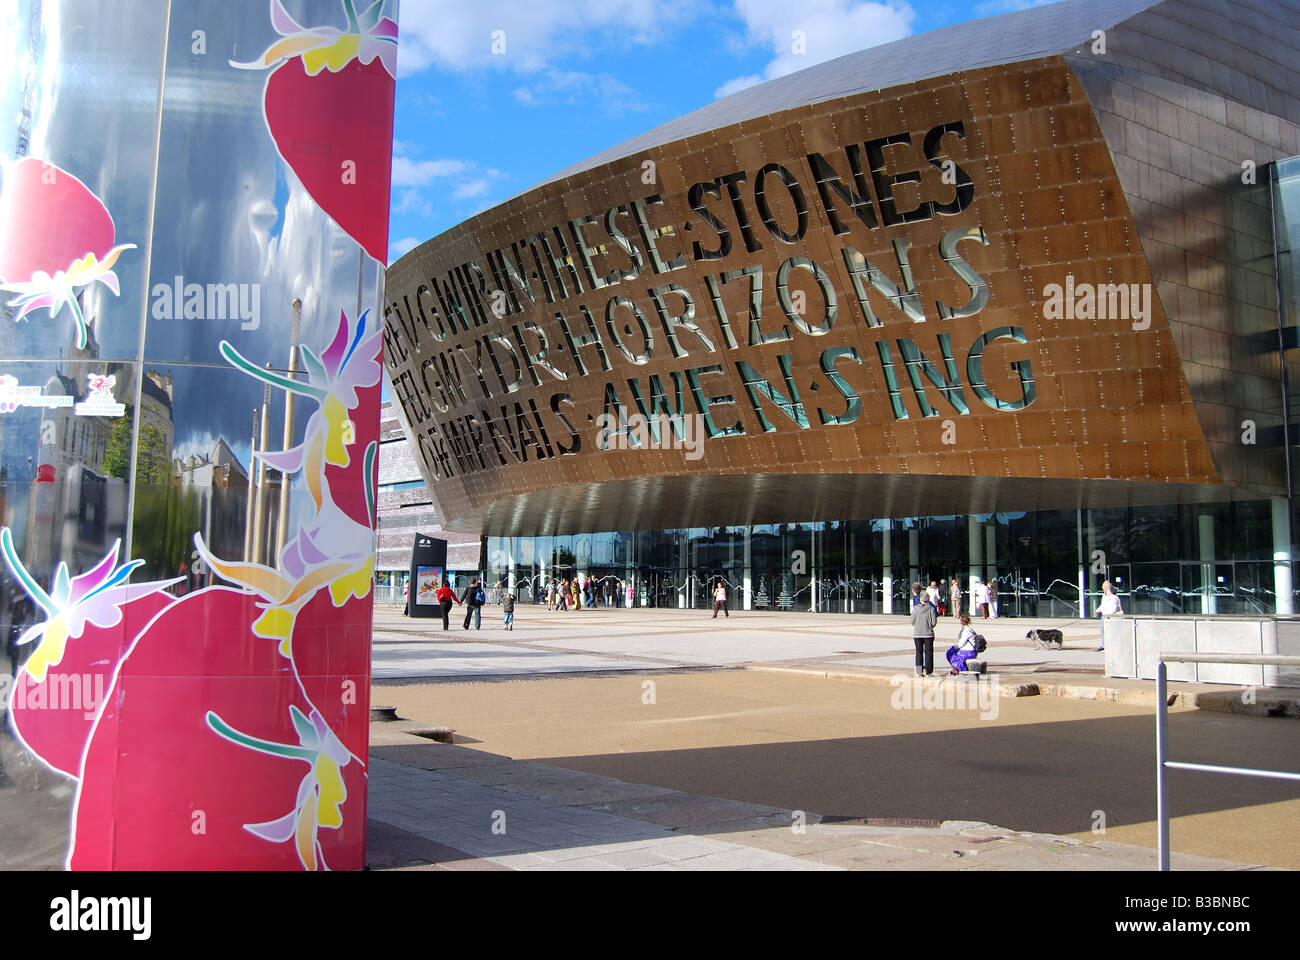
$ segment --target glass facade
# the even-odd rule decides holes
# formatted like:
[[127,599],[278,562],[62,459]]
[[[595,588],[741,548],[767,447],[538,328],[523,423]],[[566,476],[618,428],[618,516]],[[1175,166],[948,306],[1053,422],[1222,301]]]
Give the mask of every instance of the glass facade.
[[968,596],[973,577],[995,584],[1000,616],[1069,618],[1093,614],[1104,579],[1113,580],[1127,612],[1171,614],[1261,614],[1275,610],[1272,503],[1261,500],[1191,506],[1145,507],[700,528],[678,530],[587,533],[568,536],[487,539],[488,581],[513,582],[523,602],[543,603],[549,579],[577,576],[611,584],[611,605],[626,606],[626,585],[631,584],[634,607],[711,608],[713,588],[722,581],[734,609],[907,615],[911,583],[936,581],[946,601],[953,578]]

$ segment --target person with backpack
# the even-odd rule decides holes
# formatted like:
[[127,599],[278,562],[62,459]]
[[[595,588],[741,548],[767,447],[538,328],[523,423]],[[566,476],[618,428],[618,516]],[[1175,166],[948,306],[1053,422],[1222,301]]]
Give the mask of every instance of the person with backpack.
[[504,629],[512,632],[514,615],[515,597],[513,593],[506,591],[501,594],[500,601],[504,616]]
[[465,630],[470,629],[470,621],[473,617],[476,630],[481,628],[481,608],[486,602],[486,596],[482,586],[477,578],[473,578],[463,598],[467,610],[464,625]]
[[928,597],[922,594],[920,583],[913,583],[913,595],[921,598],[912,608],[912,627],[915,649],[915,668],[917,676],[931,676],[933,672],[934,629],[937,622],[937,610],[930,602]]
[[962,615],[960,619],[961,627],[956,644],[948,649],[946,657],[952,668],[950,673],[954,675],[967,670],[967,662],[988,647],[984,638],[975,632],[968,615]]

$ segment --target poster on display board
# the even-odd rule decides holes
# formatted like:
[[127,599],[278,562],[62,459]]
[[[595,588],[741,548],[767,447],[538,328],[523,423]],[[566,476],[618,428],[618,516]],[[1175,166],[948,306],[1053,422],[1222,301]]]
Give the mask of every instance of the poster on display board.
[[415,603],[420,605],[439,606],[436,594],[442,580],[443,568],[438,566],[419,566],[417,569]]

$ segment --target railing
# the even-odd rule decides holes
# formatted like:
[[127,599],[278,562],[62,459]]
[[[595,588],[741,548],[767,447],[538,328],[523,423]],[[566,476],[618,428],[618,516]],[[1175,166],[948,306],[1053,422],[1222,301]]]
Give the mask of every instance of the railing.
[[1300,666],[1300,656],[1274,656],[1214,653],[1160,653],[1157,671],[1157,707],[1156,730],[1157,766],[1158,869],[1165,872],[1170,869],[1169,811],[1166,770],[1171,768],[1223,774],[1295,781],[1300,781],[1300,772],[1290,772],[1174,761],[1168,759],[1168,688],[1166,662],[1195,663],[1217,663],[1288,666]]

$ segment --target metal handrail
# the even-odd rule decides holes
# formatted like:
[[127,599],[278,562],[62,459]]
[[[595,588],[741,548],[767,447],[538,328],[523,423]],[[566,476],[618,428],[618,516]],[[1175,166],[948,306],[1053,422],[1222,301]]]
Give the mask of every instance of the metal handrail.
[[1157,673],[1157,707],[1156,730],[1157,770],[1158,870],[1165,871],[1170,870],[1169,813],[1166,770],[1170,768],[1233,775],[1277,779],[1300,782],[1300,772],[1291,772],[1175,761],[1167,759],[1168,747],[1168,698],[1167,663],[1228,663],[1254,665],[1300,666],[1300,656],[1276,656],[1212,653],[1163,653],[1159,654]]

